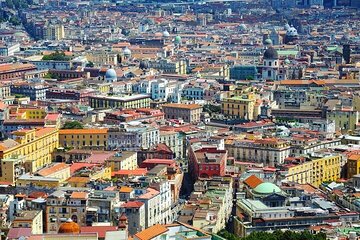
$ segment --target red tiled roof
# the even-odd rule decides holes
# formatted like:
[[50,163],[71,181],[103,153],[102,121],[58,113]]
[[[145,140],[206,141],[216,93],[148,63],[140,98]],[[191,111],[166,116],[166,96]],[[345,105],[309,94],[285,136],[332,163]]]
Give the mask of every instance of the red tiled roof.
[[112,176],[122,175],[133,176],[142,176],[146,175],[147,171],[147,169],[145,168],[136,168],[138,169],[130,170],[120,170],[113,172],[112,171]]
[[117,226],[82,226],[80,230],[81,233],[96,233],[98,234],[98,238],[105,238],[106,232],[113,231],[117,231]]
[[156,164],[162,164],[171,165],[175,163],[175,161],[174,160],[166,159],[147,159],[145,160],[141,163]]
[[260,184],[264,182],[261,179],[254,175],[251,175],[251,176],[244,180],[244,183],[248,186],[253,189],[254,188]]
[[32,234],[32,229],[30,228],[10,228],[7,237],[7,239],[11,240],[14,239],[18,239],[23,236],[26,237],[31,236]]
[[127,202],[121,205],[122,208],[139,208],[144,205],[144,203],[139,201],[131,201]]
[[70,167],[70,173],[72,174],[83,168],[90,167],[98,166],[96,165],[98,164],[86,163],[73,163]]

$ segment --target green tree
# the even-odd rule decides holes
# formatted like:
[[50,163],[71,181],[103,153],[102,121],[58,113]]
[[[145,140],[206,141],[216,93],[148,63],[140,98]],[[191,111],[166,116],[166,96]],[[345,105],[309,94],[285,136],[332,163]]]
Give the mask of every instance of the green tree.
[[209,113],[209,114],[216,113],[221,113],[221,107],[217,105],[207,104],[203,106],[203,111]]
[[56,79],[56,76],[52,73],[48,72],[43,78],[48,79]]
[[94,63],[90,61],[86,64],[86,67],[92,67],[90,68],[94,67]]
[[44,55],[42,59],[43,60],[47,61],[51,60],[58,61],[69,61],[70,59],[70,57],[65,55],[65,53],[63,52],[55,51],[55,52],[48,55]]
[[21,22],[19,18],[15,16],[11,16],[11,19],[10,17],[9,22],[13,25],[17,26],[21,24]]
[[83,124],[77,121],[72,121],[70,122],[66,122],[63,127],[62,129],[83,129]]

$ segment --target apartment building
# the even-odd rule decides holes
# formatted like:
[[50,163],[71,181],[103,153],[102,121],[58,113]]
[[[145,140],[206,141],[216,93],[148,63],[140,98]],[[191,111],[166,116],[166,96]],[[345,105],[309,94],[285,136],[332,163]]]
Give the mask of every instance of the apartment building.
[[86,226],[86,212],[88,201],[89,194],[85,192],[73,192],[69,193],[59,190],[57,190],[48,196],[46,203],[45,225],[47,233],[58,233],[59,228],[61,224],[65,222],[69,219],[76,223],[80,226]]
[[159,134],[159,129],[150,125],[144,124],[137,124],[133,125],[124,123],[120,127],[116,128],[110,128],[108,132],[108,149],[111,150],[117,149],[120,150],[133,151],[143,149],[148,149],[155,145],[159,143],[160,139]]
[[58,130],[55,128],[37,128],[39,129],[21,130],[12,133],[13,139],[8,139],[0,142],[0,159],[7,159],[1,164],[0,173],[0,177],[1,181],[14,182],[20,172],[28,172],[33,173],[44,166],[51,163],[52,159],[52,154],[55,149],[59,147],[59,139]]
[[181,119],[189,123],[197,123],[201,121],[200,116],[202,112],[202,106],[197,104],[185,104],[169,103],[171,104],[166,104],[162,105],[163,112],[165,113],[165,118],[168,119]]
[[31,228],[31,233],[34,234],[42,234],[43,232],[43,214],[41,210],[29,210],[25,211],[25,210],[20,212],[18,216],[16,216],[12,223],[12,227],[15,228]]
[[135,94],[137,95],[121,96],[89,96],[89,103],[90,107],[97,109],[112,108],[132,109],[141,108],[149,108],[150,106],[150,97],[149,95],[141,94]]
[[314,186],[319,187],[322,183],[327,182],[335,181],[340,178],[341,168],[341,162],[342,156],[338,155],[332,156],[321,156],[309,158],[290,158],[287,164],[283,165],[285,172],[285,178],[287,181],[294,182],[301,184],[305,184],[308,183]]
[[241,95],[228,98],[224,98],[222,101],[221,106],[221,110],[224,115],[231,118],[237,118],[247,120],[251,120],[256,119],[257,115],[255,113],[255,109],[256,97],[254,93],[245,93]]
[[87,129],[63,129],[59,130],[59,143],[63,148],[71,147],[77,149],[82,149],[101,150],[105,150],[107,146],[107,139],[108,129],[105,128],[101,129],[89,128]]
[[264,139],[259,139],[251,140],[247,139],[241,140],[235,140],[227,142],[225,147],[228,151],[230,157],[234,157],[236,160],[243,161],[248,161],[260,163],[264,163],[265,165],[274,166],[283,163],[285,158],[286,158],[290,155],[291,149],[290,142],[281,139],[273,138],[268,138]]

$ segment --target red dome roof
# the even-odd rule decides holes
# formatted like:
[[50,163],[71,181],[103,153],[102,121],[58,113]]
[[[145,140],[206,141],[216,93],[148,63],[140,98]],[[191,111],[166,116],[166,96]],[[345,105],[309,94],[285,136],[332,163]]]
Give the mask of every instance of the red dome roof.
[[61,224],[59,228],[58,233],[67,233],[76,234],[80,233],[80,228],[78,224],[74,222],[70,219],[65,222],[66,223]]

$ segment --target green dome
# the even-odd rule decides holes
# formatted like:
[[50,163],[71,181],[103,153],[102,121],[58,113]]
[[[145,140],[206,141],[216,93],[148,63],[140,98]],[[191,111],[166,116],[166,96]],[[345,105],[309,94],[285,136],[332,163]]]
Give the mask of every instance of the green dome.
[[285,64],[290,64],[291,63],[289,59],[286,58],[284,61]]
[[180,44],[182,40],[180,36],[176,36],[174,40],[175,43]]
[[255,189],[254,187],[253,192],[259,194],[264,194],[280,193],[281,191],[281,189],[279,187],[272,183],[268,182],[266,182],[259,184]]
[[265,45],[272,45],[273,44],[271,39],[267,38],[264,42]]

